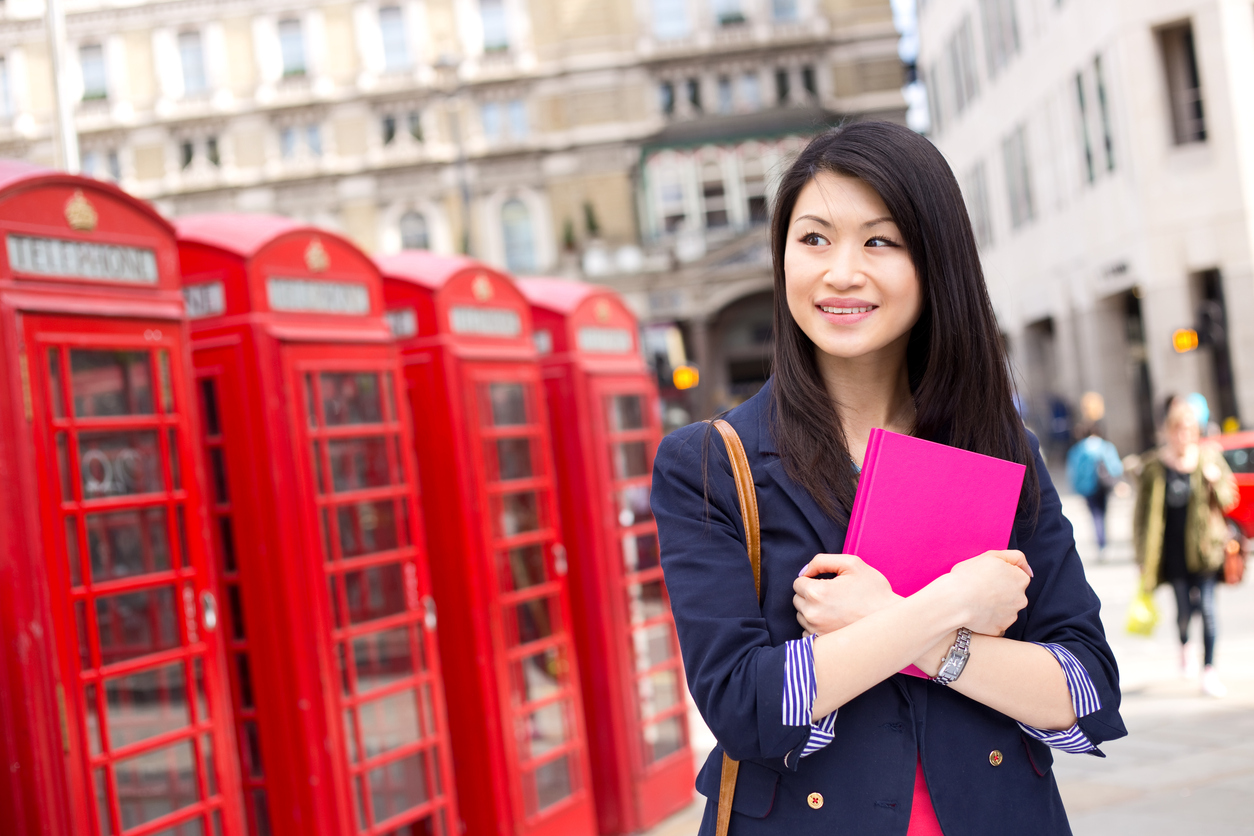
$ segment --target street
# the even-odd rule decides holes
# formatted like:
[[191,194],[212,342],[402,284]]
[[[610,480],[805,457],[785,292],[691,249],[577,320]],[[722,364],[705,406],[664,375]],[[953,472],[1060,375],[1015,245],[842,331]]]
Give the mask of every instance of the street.
[[[1159,625],[1151,638],[1128,635],[1123,624],[1137,580],[1131,545],[1132,498],[1111,499],[1108,523],[1110,543],[1103,560],[1099,560],[1092,523],[1081,497],[1063,495],[1064,512],[1075,526],[1077,543],[1090,582],[1103,601],[1103,621],[1120,666],[1123,695],[1122,714],[1130,734],[1126,738],[1102,745],[1106,758],[1058,753],[1054,770],[1076,836],[1173,836],[1184,833],[1203,833],[1207,836],[1254,834],[1254,577],[1236,588],[1221,586],[1218,592],[1219,632],[1216,662],[1230,693],[1222,699],[1202,697],[1196,681],[1181,678],[1174,626],[1175,603],[1168,587],[1158,589]],[[646,836],[692,836],[699,825],[704,800],[698,796],[695,803],[649,832]],[[714,742],[695,711],[690,712],[698,766]],[[1200,621],[1194,620],[1193,631],[1200,649]]]

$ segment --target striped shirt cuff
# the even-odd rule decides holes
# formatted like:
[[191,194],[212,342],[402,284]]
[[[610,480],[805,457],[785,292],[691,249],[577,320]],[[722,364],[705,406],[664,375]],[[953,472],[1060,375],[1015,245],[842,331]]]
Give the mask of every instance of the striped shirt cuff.
[[814,668],[813,643],[814,636],[806,636],[801,639],[785,642],[786,652],[782,706],[783,724],[789,726],[810,726],[811,734],[800,756],[804,758],[831,743],[834,738],[834,729],[837,712],[832,712],[817,722],[813,722],[812,709],[817,693],[817,685]]
[[[1059,644],[1036,643],[1050,652],[1062,667],[1068,686],[1076,716],[1080,718],[1099,710],[1101,705],[1097,691],[1091,679],[1074,655]],[[1065,752],[1081,754],[1094,752],[1098,749],[1087,737],[1077,724],[1066,730],[1056,731],[1038,729],[1019,723],[1024,732],[1054,748]]]

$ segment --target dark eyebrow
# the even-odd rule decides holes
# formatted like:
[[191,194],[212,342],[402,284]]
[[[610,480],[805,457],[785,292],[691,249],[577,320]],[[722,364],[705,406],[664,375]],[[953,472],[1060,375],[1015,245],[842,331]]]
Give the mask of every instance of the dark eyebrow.
[[863,224],[863,228],[868,228],[885,223],[895,223],[895,220],[890,216],[886,216],[871,220]]
[[828,228],[832,228],[833,225],[828,221],[820,217],[808,214],[806,215],[802,215],[795,219],[794,223],[804,220],[812,220]]

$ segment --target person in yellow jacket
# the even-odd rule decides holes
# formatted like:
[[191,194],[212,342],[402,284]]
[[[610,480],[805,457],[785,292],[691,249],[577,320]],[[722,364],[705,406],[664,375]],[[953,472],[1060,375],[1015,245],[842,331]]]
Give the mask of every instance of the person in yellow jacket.
[[1142,573],[1143,588],[1150,593],[1161,583],[1171,583],[1176,596],[1182,670],[1188,673],[1191,661],[1186,650],[1192,614],[1200,613],[1203,625],[1203,657],[1202,692],[1212,696],[1222,696],[1227,692],[1213,665],[1216,634],[1215,587],[1229,533],[1223,513],[1235,506],[1238,496],[1235,480],[1217,445],[1201,440],[1197,410],[1187,399],[1169,398],[1162,432],[1163,444],[1144,458],[1134,513],[1133,528],[1136,558]]

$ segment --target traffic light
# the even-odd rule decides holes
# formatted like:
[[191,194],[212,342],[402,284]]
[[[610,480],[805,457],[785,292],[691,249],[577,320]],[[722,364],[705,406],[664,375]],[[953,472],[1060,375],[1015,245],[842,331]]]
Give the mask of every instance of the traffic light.
[[1196,349],[1199,344],[1199,336],[1197,330],[1190,328],[1183,328],[1174,330],[1172,337],[1172,343],[1174,350],[1178,353],[1185,353]]
[[699,371],[695,366],[687,365],[681,365],[674,369],[672,375],[672,381],[676,389],[681,390],[686,390],[696,387],[699,383]]

